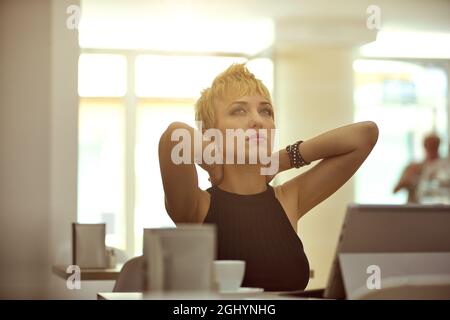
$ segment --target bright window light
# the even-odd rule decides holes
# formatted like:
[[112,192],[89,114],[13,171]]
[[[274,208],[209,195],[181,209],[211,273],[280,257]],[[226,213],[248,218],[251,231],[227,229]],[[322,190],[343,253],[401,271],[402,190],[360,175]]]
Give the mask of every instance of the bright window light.
[[247,60],[245,58],[221,57],[213,57],[193,56],[195,57],[175,56],[139,55],[136,60],[136,95],[140,97],[163,97],[186,98],[198,98],[202,89],[209,87],[216,76],[223,71],[233,63],[241,63]]
[[114,54],[81,54],[79,60],[79,65],[78,92],[81,97],[92,97],[96,96],[105,97],[117,97],[124,96],[127,90],[126,85],[126,60],[125,56]]
[[96,103],[82,102],[79,109],[79,146],[78,179],[78,223],[107,223],[106,245],[125,249],[125,227],[124,192],[125,188],[124,155],[125,143],[124,139],[125,125],[125,108],[119,103]]
[[211,56],[207,57],[201,56],[195,57],[173,56],[141,55],[136,58],[136,95],[139,97],[164,97],[187,98],[198,98],[202,89],[211,86],[212,82],[216,76],[227,68],[233,63],[242,63],[247,61],[247,68],[259,79],[263,81],[271,94],[273,90],[273,64],[271,60],[267,58],[261,58],[249,60],[237,57],[217,57]]
[[246,65],[250,72],[254,74],[256,78],[260,79],[269,91],[273,99],[273,63],[271,59],[265,58],[257,58],[248,61]]
[[394,57],[417,58],[441,58],[445,59],[450,58],[450,33],[411,32],[402,32],[380,31],[377,36],[377,41],[365,45],[360,48],[360,55],[368,57]]

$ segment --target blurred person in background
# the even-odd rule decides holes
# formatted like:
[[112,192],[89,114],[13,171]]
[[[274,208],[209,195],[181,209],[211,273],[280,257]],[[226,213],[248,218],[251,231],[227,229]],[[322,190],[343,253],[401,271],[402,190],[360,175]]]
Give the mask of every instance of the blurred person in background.
[[419,163],[410,163],[404,170],[399,181],[392,192],[396,193],[402,189],[406,189],[408,193],[408,203],[418,203],[417,189],[420,179],[422,173],[425,167],[439,159],[439,151],[440,139],[435,133],[431,133],[426,136],[424,140],[423,145],[426,155],[425,160]]
[[[422,174],[419,181],[417,193],[419,203],[430,204],[450,204],[450,154],[447,158],[439,159],[424,167]],[[450,151],[450,144],[449,149]]]

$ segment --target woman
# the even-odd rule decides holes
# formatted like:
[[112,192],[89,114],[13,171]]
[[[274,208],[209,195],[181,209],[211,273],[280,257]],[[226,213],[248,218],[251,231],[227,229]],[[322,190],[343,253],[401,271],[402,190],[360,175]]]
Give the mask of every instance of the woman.
[[[193,163],[175,164],[172,151],[179,143],[171,139],[173,133],[182,131],[188,132],[192,142],[198,132],[187,124],[177,122],[170,125],[160,138],[159,151],[160,165],[167,212],[175,223],[213,223],[217,225],[218,239],[218,259],[246,260],[246,269],[243,286],[263,288],[268,291],[300,290],[305,288],[309,279],[309,264],[299,237],[296,232],[298,220],[314,207],[338,190],[358,169],[370,153],[378,138],[378,128],[374,122],[362,122],[335,129],[303,142],[298,142],[274,153],[280,159],[277,173],[293,168],[297,168],[317,160],[324,159],[309,170],[280,185],[273,187],[267,183],[275,176],[261,175],[261,168],[266,166],[259,157],[257,163],[249,163],[248,155],[254,146],[268,140],[268,155],[272,154],[270,134],[247,136],[244,147],[246,156],[245,164],[230,163],[209,165],[202,161],[205,153],[197,155],[196,162],[209,173],[212,187],[206,190],[199,189],[196,168]],[[226,137],[226,129],[256,130],[263,132],[275,129],[274,114],[270,95],[265,86],[248,71],[244,64],[235,64],[216,77],[210,88],[204,90],[196,105],[196,120],[201,121],[203,134],[207,129],[216,128]],[[223,160],[228,152],[243,151],[228,147],[228,139],[219,150]],[[190,147],[189,156],[194,159],[194,146]],[[215,142],[203,141],[203,148]]]

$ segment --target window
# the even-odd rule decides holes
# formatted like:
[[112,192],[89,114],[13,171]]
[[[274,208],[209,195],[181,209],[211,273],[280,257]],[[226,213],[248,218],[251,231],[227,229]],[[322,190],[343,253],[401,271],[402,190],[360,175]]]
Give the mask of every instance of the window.
[[126,95],[126,65],[127,61],[125,55],[111,54],[81,54],[79,61],[79,75],[78,92],[81,97],[120,97]]
[[233,63],[245,62],[247,59],[243,58],[204,56],[195,56],[191,57],[181,56],[170,57],[166,56],[148,55],[139,55],[136,60],[136,83],[135,92],[138,97],[145,97],[196,98],[200,96],[200,90],[210,85],[215,76],[224,70]]
[[[247,67],[265,83],[271,92],[273,87],[273,62],[267,58],[260,58],[249,60],[245,57],[215,56],[168,56],[140,51],[101,49],[97,54],[95,49],[85,49],[86,53],[82,53],[79,60],[79,88],[80,102],[79,135],[78,222],[93,223],[105,222],[107,226],[107,245],[126,250],[129,255],[138,255],[142,253],[142,240],[143,228],[170,226],[174,225],[165,210],[163,188],[159,169],[158,146],[160,136],[172,121],[182,121],[194,126],[194,104],[202,89],[210,85],[215,76],[234,62],[238,63],[248,61]],[[197,166],[200,187],[205,190],[209,185],[207,172]]]
[[124,209],[125,202],[124,195],[125,184],[124,177],[124,134],[125,116],[123,104],[113,101],[90,101],[83,98],[79,110],[79,144],[78,199],[78,221],[82,223],[92,223],[107,222],[107,233],[106,238],[107,244],[118,248],[125,249],[124,227],[126,219]]
[[[422,145],[423,137],[433,130],[441,137],[440,152],[441,157],[445,157],[448,153],[447,114],[447,93],[448,79],[444,68],[427,62],[419,63],[389,60],[366,60],[354,61],[355,89],[354,93],[355,111],[355,121],[374,120],[379,128],[379,140],[371,155],[356,174],[356,188],[355,201],[362,203],[405,203],[407,198],[406,190],[393,195],[392,191],[406,165],[413,161],[422,161],[425,155]],[[369,180],[371,185],[366,185]]]

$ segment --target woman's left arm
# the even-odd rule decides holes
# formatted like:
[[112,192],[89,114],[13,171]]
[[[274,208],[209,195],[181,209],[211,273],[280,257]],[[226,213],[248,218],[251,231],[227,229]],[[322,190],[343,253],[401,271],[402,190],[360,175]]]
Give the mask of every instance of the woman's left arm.
[[[343,184],[349,180],[366,159],[376,144],[378,137],[378,127],[373,121],[365,121],[337,128],[319,135],[300,144],[299,148],[299,152],[306,162],[311,162],[322,159],[319,163],[307,171],[286,182],[280,186],[280,190],[284,197],[294,201],[297,208],[297,220],[313,208],[338,190]],[[279,172],[291,168],[288,153],[284,150],[279,151],[280,168]]]

